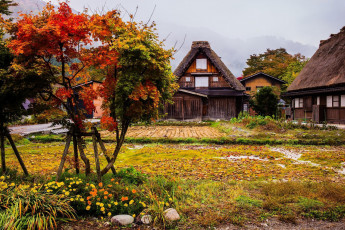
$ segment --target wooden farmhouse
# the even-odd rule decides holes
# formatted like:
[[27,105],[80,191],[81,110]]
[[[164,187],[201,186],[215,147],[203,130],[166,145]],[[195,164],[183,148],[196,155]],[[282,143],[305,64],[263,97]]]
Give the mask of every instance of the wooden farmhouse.
[[242,84],[238,81],[222,61],[220,57],[212,50],[209,43],[205,41],[196,41],[192,43],[191,49],[189,52],[178,66],[174,72],[177,77],[180,88],[173,98],[174,103],[165,105],[166,119],[188,120],[229,119],[237,116],[242,109],[242,106],[245,95],[245,89]]
[[343,27],[340,33],[333,35],[327,40],[321,41],[319,48],[297,77],[289,87],[285,96],[292,98],[292,103],[294,119],[312,120],[319,123],[325,121],[328,123],[345,123],[345,27]]
[[275,87],[278,89],[277,91],[279,95],[278,96],[280,95],[280,91],[282,87],[283,84],[286,84],[286,82],[282,80],[269,75],[262,72],[260,72],[253,75],[246,77],[242,78],[240,81],[243,85],[245,88],[246,93],[250,95],[253,95],[262,88],[267,86],[271,87]]

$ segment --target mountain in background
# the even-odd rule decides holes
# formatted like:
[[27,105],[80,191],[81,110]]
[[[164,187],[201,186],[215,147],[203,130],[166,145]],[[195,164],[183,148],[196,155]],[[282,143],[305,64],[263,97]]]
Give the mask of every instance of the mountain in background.
[[[263,53],[268,49],[285,48],[288,53],[292,54],[300,53],[305,56],[310,58],[314,54],[317,49],[317,47],[274,36],[260,36],[247,39],[229,38],[223,36],[211,30],[204,28],[177,27],[176,25],[170,24],[157,24],[161,39],[168,37],[165,42],[166,48],[170,48],[177,44],[175,48],[179,49],[177,53],[174,56],[175,59],[171,63],[174,70],[189,51],[193,41],[209,41],[211,47],[218,55],[235,76],[237,77],[241,76],[243,69],[247,66],[246,62],[250,55],[255,54]],[[186,37],[185,42],[184,37]]]
[[[177,41],[177,44],[175,48],[180,48],[178,52],[174,55],[174,59],[171,64],[174,70],[189,51],[192,43],[192,41],[200,41],[202,40],[209,41],[213,50],[219,55],[235,76],[241,76],[243,70],[246,66],[246,61],[251,55],[265,52],[267,48],[271,49],[284,48],[291,54],[301,53],[307,57],[311,57],[317,49],[317,47],[300,43],[295,41],[285,39],[280,37],[270,36],[262,36],[245,39],[225,37],[209,29],[200,27],[199,28],[184,26],[178,26],[172,23],[159,22],[157,25],[161,39],[168,37],[165,42],[167,48],[172,48]],[[18,4],[18,6],[9,8],[13,13],[11,17],[15,18],[19,15],[18,12],[27,13],[31,12],[36,13],[43,9],[47,1],[39,0],[15,0]],[[187,37],[183,43],[185,35]],[[185,25],[189,25],[187,21]]]

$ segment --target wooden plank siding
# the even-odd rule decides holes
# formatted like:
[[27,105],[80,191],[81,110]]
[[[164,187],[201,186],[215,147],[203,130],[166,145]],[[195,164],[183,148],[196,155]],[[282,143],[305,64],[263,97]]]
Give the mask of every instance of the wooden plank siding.
[[[204,73],[202,72],[211,73],[218,73],[218,71],[214,65],[209,61],[205,55],[201,54],[199,54],[189,67],[186,72],[187,74],[190,73]],[[196,69],[196,59],[200,59],[198,58],[203,58],[207,59],[207,68],[206,70]]]
[[209,99],[208,110],[208,116],[215,119],[229,119],[233,117],[236,117],[237,113],[236,108],[236,98],[232,97],[228,97],[230,98],[211,98]]
[[175,119],[179,120],[192,119],[202,119],[202,111],[203,105],[201,97],[191,95],[183,93],[177,93],[173,98],[173,104],[165,104],[165,106],[164,113],[167,114],[166,119]]

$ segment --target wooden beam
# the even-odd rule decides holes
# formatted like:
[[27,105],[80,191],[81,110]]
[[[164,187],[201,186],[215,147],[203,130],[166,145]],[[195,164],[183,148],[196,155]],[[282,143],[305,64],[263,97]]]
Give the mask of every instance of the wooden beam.
[[56,180],[57,181],[58,181],[62,173],[63,168],[66,158],[72,137],[72,135],[68,134],[67,137],[66,143],[62,158],[61,159],[60,165],[58,169]]
[[[96,136],[100,145],[102,151],[108,163],[111,161],[111,160],[107,154],[107,151],[103,142],[101,138],[99,133],[98,132],[96,128],[95,129]],[[111,168],[111,169],[114,175],[116,175],[116,171],[113,165]]]
[[1,154],[1,161],[2,173],[5,173],[6,172],[6,168],[5,153],[4,137],[4,131],[1,126],[0,134],[0,138]]
[[7,132],[6,135],[7,139],[8,139],[13,150],[22,168],[25,175],[29,175],[29,174],[21,157],[18,150],[17,149],[15,144],[9,132]]
[[95,159],[96,169],[98,182],[101,182],[101,178],[100,165],[98,154],[97,144],[97,140],[96,135],[93,135],[92,137],[93,141],[94,153]]

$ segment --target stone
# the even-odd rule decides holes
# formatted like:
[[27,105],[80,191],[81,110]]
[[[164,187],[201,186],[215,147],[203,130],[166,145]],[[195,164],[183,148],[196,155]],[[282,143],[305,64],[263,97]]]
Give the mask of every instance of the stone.
[[134,222],[134,218],[132,216],[128,215],[116,215],[111,218],[111,223],[115,225],[124,225],[122,226],[132,224]]
[[103,224],[104,227],[108,227],[112,224],[110,222],[106,222]]
[[150,215],[145,215],[141,217],[141,222],[144,224],[150,224],[152,221],[152,216]]
[[175,221],[180,219],[180,217],[178,213],[175,209],[171,208],[168,209],[164,211],[164,216],[166,220],[171,221]]

